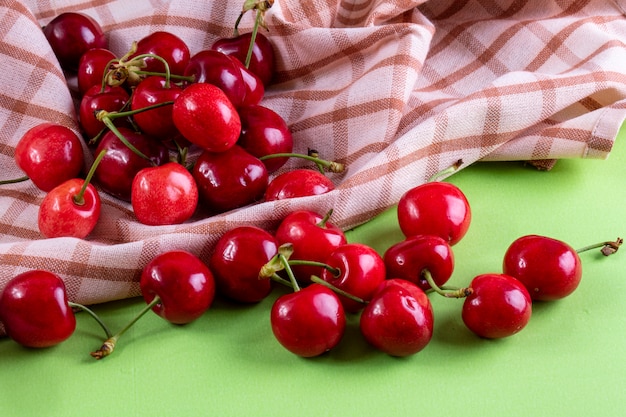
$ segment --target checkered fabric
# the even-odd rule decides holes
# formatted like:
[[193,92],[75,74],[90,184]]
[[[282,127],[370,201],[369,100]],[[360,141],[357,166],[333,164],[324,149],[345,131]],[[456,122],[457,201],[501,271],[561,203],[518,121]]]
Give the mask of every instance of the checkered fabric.
[[[330,175],[337,189],[327,195],[258,204],[208,218],[195,217],[183,225],[155,227],[138,224],[128,203],[104,195],[101,221],[88,239],[43,239],[37,228],[37,211],[44,194],[29,182],[0,186],[0,288],[17,273],[41,267],[64,277],[71,300],[91,304],[137,296],[139,271],[155,254],[172,249],[186,249],[206,260],[221,232],[239,225],[251,223],[271,230],[285,213],[303,208],[324,212],[334,207],[333,222],[346,229],[359,225],[396,203],[402,194],[460,158],[466,166],[478,160],[526,160],[548,169],[559,158],[607,158],[626,112],[626,2],[622,0],[354,0],[276,0],[265,18],[277,57],[277,72],[262,104],[283,115],[293,133],[297,153],[316,148],[324,158],[346,163],[347,171]],[[94,17],[107,32],[111,50],[121,57],[134,41],[156,30],[171,31],[186,41],[192,53],[209,48],[218,37],[229,37],[244,0],[203,1],[191,0],[0,0],[0,177],[8,179],[22,176],[13,159],[16,144],[27,129],[45,121],[58,122],[77,131],[75,96],[40,28],[59,13],[79,10]],[[250,31],[254,17],[248,13],[239,27],[242,32]],[[302,160],[292,160],[283,170],[306,165]]]

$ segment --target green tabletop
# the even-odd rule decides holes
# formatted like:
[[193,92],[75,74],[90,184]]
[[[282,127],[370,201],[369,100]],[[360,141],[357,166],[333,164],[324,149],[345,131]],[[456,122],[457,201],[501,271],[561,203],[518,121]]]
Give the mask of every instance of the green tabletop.
[[[431,295],[435,316],[434,338],[422,352],[404,359],[390,357],[369,347],[359,333],[357,316],[350,317],[347,332],[337,349],[319,358],[305,359],[293,355],[277,344],[270,329],[269,310],[280,289],[256,306],[237,306],[218,300],[202,319],[183,327],[171,326],[152,313],[146,316],[123,337],[112,356],[97,362],[88,353],[101,345],[101,332],[86,314],[79,314],[77,331],[71,339],[56,347],[44,350],[27,350],[6,339],[0,340],[0,416],[311,416],[625,416],[626,410],[626,249],[606,258],[597,252],[582,254],[584,273],[580,287],[570,297],[553,303],[535,303],[530,324],[516,336],[498,340],[483,340],[471,334],[459,318],[462,301]],[[552,170],[545,173],[518,162],[477,163],[448,178],[465,192],[473,209],[473,221],[467,236],[455,247],[456,267],[450,284],[466,285],[476,274],[501,271],[502,257],[509,243],[524,234],[541,234],[561,239],[577,247],[626,235],[626,130],[622,131],[609,160],[560,160]],[[349,240],[370,244],[382,254],[392,244],[402,239],[393,208],[348,234]],[[93,307],[113,329],[117,329],[145,305],[142,300],[133,299]]]

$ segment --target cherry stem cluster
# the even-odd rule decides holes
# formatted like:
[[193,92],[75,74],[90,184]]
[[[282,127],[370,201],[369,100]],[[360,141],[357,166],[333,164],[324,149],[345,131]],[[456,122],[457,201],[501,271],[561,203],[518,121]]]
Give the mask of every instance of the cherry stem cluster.
[[432,290],[441,295],[448,298],[465,298],[473,293],[473,289],[470,287],[455,288],[445,287],[441,287],[435,283],[431,273],[427,268],[422,271],[422,275],[428,283]]
[[591,250],[600,248],[601,250],[600,252],[605,256],[609,256],[613,254],[618,251],[619,247],[623,244],[623,239],[619,237],[613,241],[607,241],[598,243],[591,245],[586,246],[576,250],[578,254]]

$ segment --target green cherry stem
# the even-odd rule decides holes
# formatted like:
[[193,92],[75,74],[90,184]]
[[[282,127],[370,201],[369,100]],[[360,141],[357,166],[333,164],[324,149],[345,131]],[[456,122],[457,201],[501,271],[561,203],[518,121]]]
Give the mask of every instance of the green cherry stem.
[[623,244],[623,239],[619,237],[614,241],[607,241],[598,243],[591,245],[586,246],[576,250],[577,253],[581,253],[600,248],[601,252],[604,256],[609,256],[613,254],[618,251],[619,247]]
[[345,169],[345,165],[341,163],[334,161],[330,161],[319,158],[316,153],[309,155],[305,154],[293,153],[277,153],[273,154],[265,155],[259,158],[261,161],[274,158],[285,158],[294,157],[304,159],[315,163],[321,173],[325,173],[325,171],[336,173],[342,173]]
[[68,304],[71,308],[79,310],[84,312],[91,316],[100,326],[104,331],[107,338],[112,338],[112,333],[108,327],[98,315],[92,310],[86,306],[78,303],[72,302],[68,302]]
[[436,173],[429,178],[428,182],[436,182],[443,178],[453,174],[454,173],[463,165],[463,160],[459,159],[449,167],[443,170]]
[[0,181],[0,185],[2,185],[18,183],[26,181],[30,179],[28,176],[24,176],[22,177],[17,178],[13,179],[5,180]]
[[330,289],[334,292],[345,297],[357,302],[364,304],[368,304],[368,301],[356,296],[349,293],[318,277],[313,274],[310,278],[313,283],[317,283],[321,285],[325,286]]
[[474,292],[471,287],[455,288],[446,288],[438,286],[434,281],[431,272],[427,269],[422,270],[422,275],[426,280],[432,289],[434,291],[440,295],[449,298],[463,298],[470,295]]
[[103,159],[107,152],[106,150],[102,150],[97,156],[90,168],[89,172],[88,172],[86,177],[81,188],[77,194],[73,198],[74,203],[78,205],[82,205],[85,203],[84,198],[84,193],[86,192],[87,188],[90,183],[93,176],[101,160]]
[[[149,161],[151,161],[151,159],[129,142],[121,132],[117,128],[114,124],[112,118],[110,117],[111,113],[102,110],[97,113],[96,118],[104,123],[106,127],[110,129],[120,140],[126,146],[133,152],[140,157]],[[150,106],[137,110],[144,110],[158,105]],[[164,102],[159,105],[166,105],[163,103],[171,103],[169,102]],[[114,113],[118,116],[123,113]],[[125,113],[130,113],[134,111],[122,112]]]
[[93,352],[91,352],[91,356],[98,360],[110,355],[113,351],[120,337],[138,321],[142,317],[155,306],[161,301],[159,296],[155,296],[151,302],[149,303],[134,317],[120,330],[114,335],[107,338],[99,349]]

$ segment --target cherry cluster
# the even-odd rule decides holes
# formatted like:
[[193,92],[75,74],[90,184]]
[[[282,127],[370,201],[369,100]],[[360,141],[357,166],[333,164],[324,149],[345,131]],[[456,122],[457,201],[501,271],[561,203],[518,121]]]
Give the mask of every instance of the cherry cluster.
[[[15,162],[35,185],[47,193],[39,207],[38,228],[45,237],[87,237],[98,223],[101,210],[100,191],[130,203],[136,219],[145,225],[168,225],[184,223],[195,214],[210,216],[258,202],[325,193],[335,188],[327,173],[343,171],[343,164],[321,160],[313,149],[308,154],[294,154],[292,133],[281,116],[261,103],[275,70],[275,52],[269,39],[257,30],[264,25],[263,17],[272,2],[247,0],[241,15],[252,10],[258,15],[252,33],[239,34],[236,23],[234,37],[217,39],[210,48],[192,54],[183,40],[173,33],[161,31],[151,33],[130,46],[128,53],[119,58],[107,48],[107,37],[97,22],[84,14],[69,12],[57,16],[44,27],[44,33],[68,77],[68,84],[76,80],[79,126],[95,159],[84,178],[80,177],[85,165],[81,139],[66,127],[50,123],[41,124],[28,130],[16,146]],[[303,168],[276,173],[291,157],[303,158],[313,164],[313,169]]]

